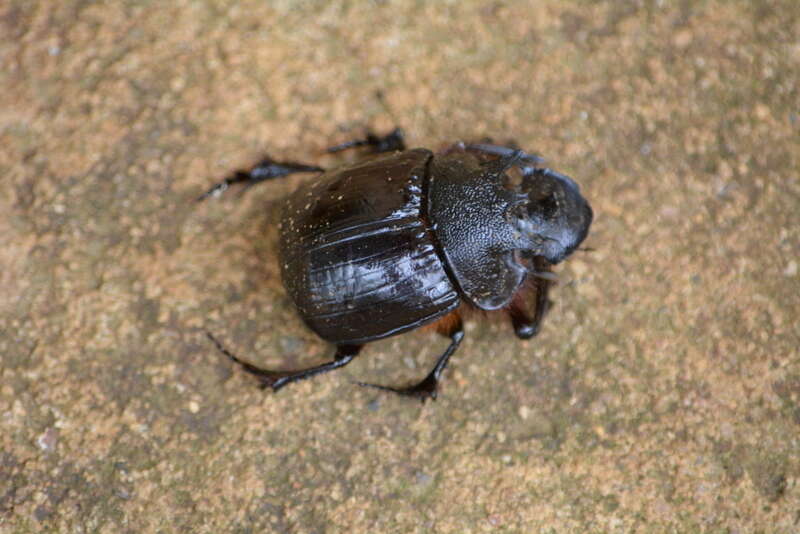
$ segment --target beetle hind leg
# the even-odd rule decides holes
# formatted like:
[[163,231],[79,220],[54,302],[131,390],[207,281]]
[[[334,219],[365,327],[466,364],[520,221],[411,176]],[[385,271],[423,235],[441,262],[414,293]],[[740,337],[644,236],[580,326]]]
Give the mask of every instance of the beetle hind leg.
[[291,162],[278,162],[267,157],[249,170],[240,170],[216,184],[203,194],[197,198],[198,202],[210,197],[215,197],[220,195],[226,191],[231,185],[238,184],[244,184],[245,189],[266,180],[282,177],[297,173],[324,172],[323,168],[317,166]]
[[447,316],[453,320],[443,322],[444,328],[439,332],[451,338],[450,346],[439,356],[434,367],[426,377],[420,382],[407,387],[398,388],[368,383],[358,382],[359,385],[395,393],[400,395],[417,398],[424,402],[428,398],[436,400],[438,389],[438,384],[450,358],[462,341],[464,333],[461,319],[457,312]]
[[206,332],[207,336],[217,348],[222,353],[249,373],[255,376],[259,381],[259,387],[263,389],[270,388],[275,392],[290,383],[305,379],[337,369],[346,365],[359,353],[362,345],[338,345],[333,361],[309,368],[297,370],[277,371],[262,369],[239,358],[229,351],[210,333]]

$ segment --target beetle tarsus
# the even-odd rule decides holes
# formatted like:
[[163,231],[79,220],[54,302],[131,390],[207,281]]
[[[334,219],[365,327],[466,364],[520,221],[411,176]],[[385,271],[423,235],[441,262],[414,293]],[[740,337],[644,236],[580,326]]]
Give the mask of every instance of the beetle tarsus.
[[287,371],[276,371],[260,368],[241,359],[224,347],[210,332],[206,331],[207,336],[221,353],[258,379],[260,389],[270,388],[275,392],[290,383],[309,378],[347,365],[358,353],[361,349],[361,345],[337,345],[337,350],[333,361],[306,369]]
[[463,327],[460,317],[458,317],[446,334],[451,338],[451,343],[442,355],[438,359],[434,367],[431,371],[423,380],[416,384],[407,387],[397,388],[375,384],[360,382],[356,384],[363,386],[391,392],[404,396],[418,398],[423,402],[429,399],[435,400],[437,398],[438,386],[442,374],[448,363],[450,358],[461,342],[464,336]]
[[232,185],[242,183],[246,189],[266,180],[287,176],[295,173],[318,172],[324,172],[324,169],[318,166],[304,164],[291,162],[278,162],[267,157],[248,171],[238,170],[231,176],[224,179],[213,186],[206,192],[198,197],[197,201],[202,201],[207,198],[219,196],[223,193]]
[[396,128],[388,134],[384,136],[378,136],[371,132],[368,132],[365,138],[353,140],[331,147],[327,149],[327,153],[334,153],[357,147],[365,146],[369,146],[374,153],[378,153],[400,151],[406,150],[403,130],[399,128]]
[[405,388],[398,388],[363,382],[356,382],[357,385],[394,393],[403,396],[416,398],[423,402],[429,399],[436,400],[438,387],[438,381],[429,376],[419,383]]

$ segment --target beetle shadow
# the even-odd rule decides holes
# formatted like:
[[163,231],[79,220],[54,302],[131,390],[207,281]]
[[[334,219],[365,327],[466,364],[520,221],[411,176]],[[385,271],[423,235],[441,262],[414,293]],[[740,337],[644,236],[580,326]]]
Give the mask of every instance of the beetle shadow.
[[[307,175],[287,178],[257,187],[232,190],[218,201],[225,203],[226,219],[224,233],[236,237],[237,243],[233,265],[239,271],[231,274],[238,281],[227,297],[221,297],[218,305],[223,327],[208,325],[228,349],[254,364],[277,369],[299,367],[328,358],[331,347],[319,339],[304,325],[282,283],[279,260],[279,227],[283,206],[287,198],[304,180],[313,179]],[[225,243],[219,243],[220,254],[226,249]]]

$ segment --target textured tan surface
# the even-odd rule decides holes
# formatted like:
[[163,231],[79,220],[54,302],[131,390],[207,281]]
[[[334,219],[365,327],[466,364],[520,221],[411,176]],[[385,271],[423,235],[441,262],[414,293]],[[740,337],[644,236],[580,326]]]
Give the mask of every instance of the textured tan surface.
[[[795,1],[483,2],[348,2],[344,8],[321,1],[40,2],[4,0],[0,10],[0,532],[721,532],[800,532],[800,273],[800,143],[800,3]],[[268,152],[275,157],[332,164],[320,149],[360,133],[363,126],[383,129],[403,125],[413,145],[436,147],[456,139],[514,138],[581,182],[597,213],[587,252],[562,266],[555,307],[538,339],[519,343],[503,322],[470,322],[437,403],[419,404],[357,388],[352,379],[399,383],[422,375],[447,343],[430,333],[415,333],[370,345],[348,369],[271,395],[220,357],[198,330],[208,326],[240,354],[266,366],[321,361],[332,351],[302,327],[280,286],[274,257],[279,201],[303,176],[197,206],[192,199],[218,178]],[[388,111],[374,95],[384,90]]]

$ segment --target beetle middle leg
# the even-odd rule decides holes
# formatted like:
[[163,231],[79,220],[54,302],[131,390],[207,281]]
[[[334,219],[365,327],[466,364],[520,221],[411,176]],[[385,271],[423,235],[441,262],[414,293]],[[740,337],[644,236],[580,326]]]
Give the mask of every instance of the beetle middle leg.
[[259,381],[259,386],[262,390],[269,387],[276,391],[290,383],[305,379],[337,369],[346,365],[361,351],[362,345],[338,345],[333,361],[309,368],[297,370],[275,371],[261,368],[242,360],[229,351],[215,338],[207,331],[206,336],[214,343],[218,350],[249,373],[257,377]]
[[458,312],[453,312],[440,322],[439,333],[451,339],[450,345],[439,357],[433,369],[423,380],[416,384],[406,387],[398,388],[362,382],[357,383],[362,386],[370,387],[403,395],[418,398],[423,401],[429,398],[436,399],[439,381],[451,357],[462,341],[464,334],[462,321]]
[[[511,147],[486,143],[468,143],[463,145],[463,150],[470,152],[474,152],[482,154],[497,156],[501,158],[508,158],[515,154],[517,149]],[[519,158],[519,167],[534,166],[544,162],[544,159],[538,155],[522,152]]]
[[403,130],[399,128],[396,128],[389,133],[383,136],[379,136],[369,131],[364,139],[356,139],[328,148],[326,152],[334,153],[361,146],[367,146],[371,148],[372,152],[378,153],[400,151],[406,150]]

